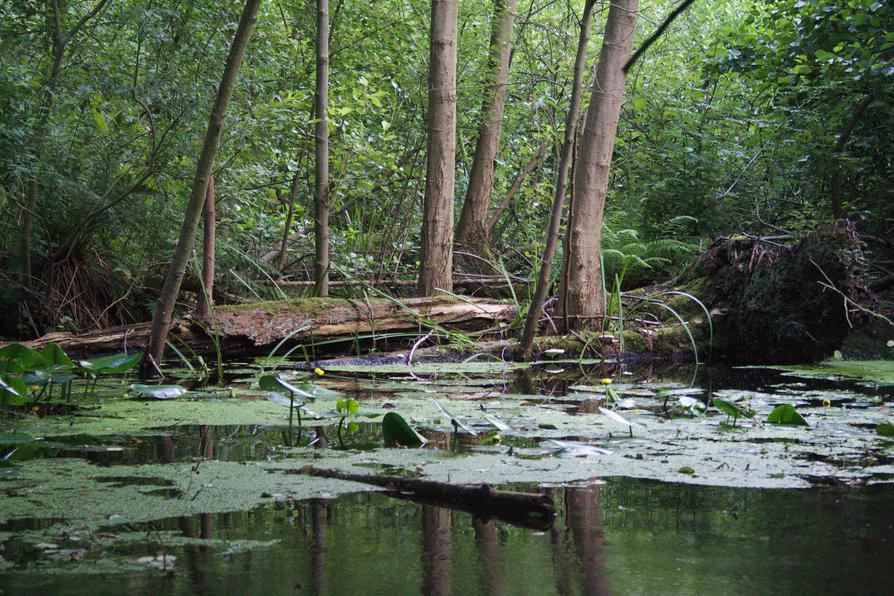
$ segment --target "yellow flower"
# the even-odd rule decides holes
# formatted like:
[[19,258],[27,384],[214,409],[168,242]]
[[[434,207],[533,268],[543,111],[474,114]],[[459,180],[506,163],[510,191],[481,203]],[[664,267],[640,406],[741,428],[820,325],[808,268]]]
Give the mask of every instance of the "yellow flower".
[[603,378],[599,380],[602,385],[608,385],[612,383],[612,379],[610,378]]
[[827,399],[824,399],[822,403],[824,407],[829,408],[831,407],[831,403],[830,399],[826,398]]
[[322,376],[325,374],[324,370],[318,367],[313,370],[314,374],[318,376]]

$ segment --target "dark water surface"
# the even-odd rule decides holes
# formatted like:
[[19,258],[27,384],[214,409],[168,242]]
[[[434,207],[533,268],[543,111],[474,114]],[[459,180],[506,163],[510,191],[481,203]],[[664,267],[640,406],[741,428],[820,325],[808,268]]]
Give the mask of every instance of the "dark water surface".
[[[497,522],[478,520],[468,514],[396,500],[377,494],[349,495],[336,500],[290,503],[254,511],[163,520],[135,528],[146,532],[147,543],[132,545],[131,556],[153,555],[162,548],[177,558],[172,572],[117,573],[103,574],[57,572],[43,577],[32,572],[7,570],[0,578],[4,593],[87,594],[107,593],[362,594],[750,594],[819,593],[890,594],[894,576],[894,492],[890,488],[785,490],[781,491],[729,489],[678,485],[618,478],[587,487],[555,489],[560,515],[548,532],[531,531]],[[152,540],[152,533],[167,530],[194,537],[275,541],[271,546],[234,554],[198,545],[168,548]]]
[[[611,477],[576,486],[549,488],[560,511],[551,529],[539,531],[474,517],[467,513],[392,498],[376,492],[307,501],[274,499],[277,503],[226,514],[208,514],[104,527],[72,539],[56,530],[66,517],[65,511],[40,519],[14,519],[0,526],[0,589],[6,594],[492,594],[894,594],[894,483],[852,487],[838,485],[796,490],[727,488]],[[157,436],[105,438],[104,445],[123,444],[120,450],[90,449],[90,437],[71,435],[38,444],[32,457],[83,459],[96,466],[151,463],[186,463],[208,459],[242,462],[272,459],[285,433],[281,427],[184,425],[160,430]],[[697,382],[709,395],[713,388],[754,388],[768,382],[764,372],[720,369],[701,373]],[[514,391],[562,396],[573,381],[542,380],[529,387],[509,387]],[[173,557],[172,569],[134,568],[132,561],[161,554]],[[363,424],[355,434],[380,445],[378,424]],[[167,480],[158,479],[157,498],[182,499]],[[154,485],[152,478],[109,477],[99,481]],[[806,388],[835,390],[837,382],[818,380]],[[467,452],[469,448],[454,444],[452,451]],[[890,395],[884,395],[882,407],[890,407]],[[537,491],[536,485],[509,487]],[[40,534],[51,526],[56,535]],[[118,568],[108,560],[129,563]],[[434,445],[439,440],[427,429]]]

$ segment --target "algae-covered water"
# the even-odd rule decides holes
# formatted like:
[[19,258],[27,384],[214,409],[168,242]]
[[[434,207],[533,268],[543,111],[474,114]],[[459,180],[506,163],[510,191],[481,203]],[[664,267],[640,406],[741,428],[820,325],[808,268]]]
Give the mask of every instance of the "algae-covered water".
[[[289,433],[287,409],[269,400],[256,384],[261,372],[254,362],[229,367],[227,388],[200,387],[182,378],[191,391],[175,400],[145,400],[127,389],[132,379],[108,379],[73,408],[55,403],[7,418],[0,434],[0,544],[0,587],[7,593],[75,593],[586,594],[890,593],[894,578],[894,439],[890,435],[894,387],[877,369],[890,370],[890,364],[798,369],[629,369],[553,361],[528,368],[475,361],[464,365],[390,366],[332,365],[318,378],[285,366],[279,374],[297,383],[309,379],[321,391]],[[305,465],[346,471],[398,474],[454,483],[488,482],[502,488],[550,492],[559,512],[553,523],[532,529],[387,495],[375,486],[295,474]],[[380,422],[386,412],[398,412],[429,441],[418,449],[384,449]],[[775,425],[766,421],[777,406],[792,406],[808,425]],[[333,414],[344,398],[358,399],[360,412],[343,421]],[[744,416],[730,416],[713,400],[734,405]]]

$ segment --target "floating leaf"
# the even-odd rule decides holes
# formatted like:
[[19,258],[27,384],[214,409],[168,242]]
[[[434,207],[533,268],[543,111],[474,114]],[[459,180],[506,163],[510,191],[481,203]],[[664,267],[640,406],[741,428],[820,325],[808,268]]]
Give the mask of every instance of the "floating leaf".
[[447,417],[455,427],[461,429],[466,432],[474,436],[479,434],[469,426],[451,414],[436,401],[432,400],[432,401],[443,415]]
[[877,426],[877,434],[881,436],[888,437],[894,437],[894,424],[886,423],[882,423]]
[[132,354],[118,354],[87,360],[80,361],[79,365],[82,371],[95,375],[100,374],[121,374],[127,372],[136,366],[141,361],[143,354],[140,352]]
[[289,397],[276,392],[267,392],[266,395],[267,400],[271,401],[271,402],[284,407],[291,407],[300,405],[300,402],[294,400]]
[[645,428],[641,424],[628,420],[623,417],[615,412],[599,406],[599,411],[604,415],[614,421],[630,427]]
[[425,437],[423,437],[409,425],[403,417],[394,412],[388,412],[383,419],[382,426],[384,441],[386,447],[402,446],[414,448],[420,447],[426,443]]
[[265,375],[260,378],[258,383],[260,388],[269,391],[274,391],[284,390],[312,401],[317,397],[313,394],[298,387],[292,384],[278,375]]
[[792,404],[783,404],[775,407],[769,415],[767,419],[767,423],[804,426],[808,426],[806,420],[796,410]]
[[500,432],[506,432],[512,429],[508,425],[497,418],[485,414],[484,418]]
[[713,400],[713,404],[717,409],[726,414],[735,418],[742,417],[751,417],[755,414],[753,411],[742,407],[722,399],[714,397]]
[[548,448],[556,448],[558,453],[563,453],[572,457],[583,457],[591,455],[611,455],[612,451],[584,443],[577,442],[563,441],[553,439],[549,439],[541,443],[541,447]]
[[162,400],[175,399],[187,393],[187,389],[179,385],[154,385],[132,384],[129,389],[137,393],[142,397]]

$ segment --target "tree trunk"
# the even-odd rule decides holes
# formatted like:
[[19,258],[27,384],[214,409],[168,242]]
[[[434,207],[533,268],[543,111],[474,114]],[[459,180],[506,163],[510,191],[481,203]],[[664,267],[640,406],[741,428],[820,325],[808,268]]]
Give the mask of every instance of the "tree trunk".
[[589,40],[590,28],[595,0],[586,0],[581,22],[581,28],[574,69],[571,101],[566,117],[563,143],[560,154],[560,159],[553,199],[553,207],[540,267],[535,293],[530,306],[519,348],[520,357],[528,360],[531,356],[534,336],[538,325],[551,276],[551,269],[560,230],[563,207],[567,188],[568,170],[579,119],[587,47]]
[[491,71],[488,89],[483,102],[476,146],[468,187],[456,232],[456,244],[466,250],[480,256],[486,256],[489,252],[488,217],[494,182],[495,160],[498,153],[510,61],[512,32],[518,0],[494,0],[494,10],[489,59]]
[[284,226],[282,242],[277,257],[276,266],[278,271],[282,273],[284,269],[291,228],[294,220],[294,209],[297,198],[299,185],[301,161],[300,156],[296,166],[296,171],[291,183],[288,198],[289,205],[286,220]]
[[215,273],[216,226],[215,217],[215,197],[214,178],[213,173],[210,177],[204,206],[203,221],[204,225],[203,248],[202,291],[199,295],[196,310],[196,317],[200,320],[209,320],[211,307],[213,303],[213,289]]
[[260,0],[247,0],[232,42],[211,114],[182,227],[169,269],[165,279],[154,315],[151,330],[148,357],[143,360],[146,371],[152,371],[152,359],[160,363],[163,356],[165,343],[175,304],[195,239],[199,217],[205,203],[206,194],[215,158],[218,151],[225,116],[235,85],[238,72],[257,16]]
[[452,292],[453,230],[453,214],[456,132],[456,56],[458,0],[432,0],[431,16],[429,79],[427,126],[428,130],[427,171],[424,203],[420,269],[417,292],[421,296],[432,296],[439,290]]
[[315,293],[319,296],[328,296],[330,259],[329,250],[329,211],[330,207],[329,184],[328,96],[329,58],[329,0],[317,0],[317,42],[315,110],[317,116],[315,136],[316,140],[315,191]]
[[596,78],[579,143],[578,155],[574,173],[571,212],[572,223],[569,229],[567,273],[565,303],[568,309],[564,314],[570,330],[585,328],[604,315],[602,273],[600,260],[604,205],[610,168],[626,77],[623,67],[630,56],[635,26],[638,0],[618,0],[610,5],[603,44],[596,72]]

